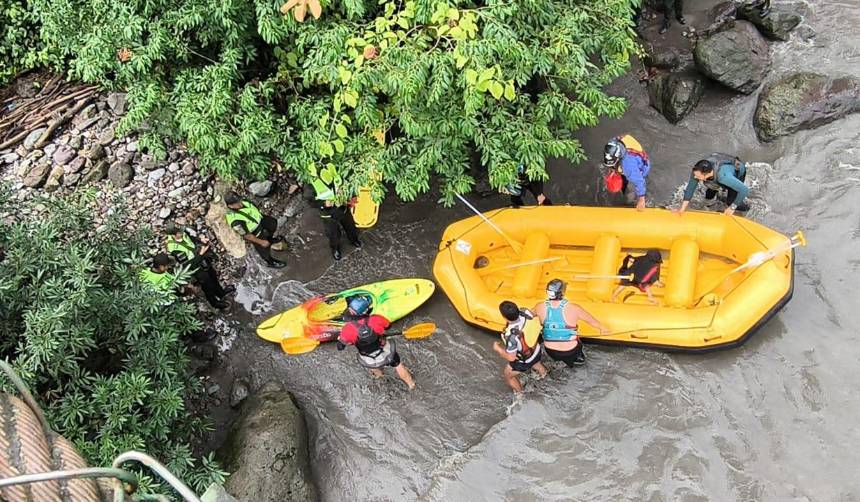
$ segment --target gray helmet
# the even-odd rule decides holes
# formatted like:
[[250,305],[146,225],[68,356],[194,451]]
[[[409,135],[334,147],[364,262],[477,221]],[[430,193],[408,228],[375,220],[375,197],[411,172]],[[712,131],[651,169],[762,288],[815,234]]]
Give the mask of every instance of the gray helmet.
[[564,296],[565,289],[566,287],[564,282],[560,279],[553,279],[548,283],[546,287],[546,291],[548,299],[553,300],[561,300]]
[[604,157],[603,164],[607,167],[616,167],[621,160],[627,153],[626,147],[624,145],[619,139],[613,139],[607,143],[604,149]]

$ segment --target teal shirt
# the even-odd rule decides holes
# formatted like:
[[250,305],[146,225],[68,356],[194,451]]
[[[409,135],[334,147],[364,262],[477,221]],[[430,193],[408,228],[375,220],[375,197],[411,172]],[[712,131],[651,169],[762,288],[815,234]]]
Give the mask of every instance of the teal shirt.
[[[722,163],[716,170],[716,174],[714,179],[708,181],[714,182],[728,189],[734,190],[738,194],[733,203],[737,205],[741,204],[749,192],[749,188],[735,175],[735,169],[733,164],[729,163]],[[692,199],[699,182],[691,173],[691,175],[685,190],[683,200],[688,201]],[[743,176],[746,171],[746,165],[741,162],[737,176]]]

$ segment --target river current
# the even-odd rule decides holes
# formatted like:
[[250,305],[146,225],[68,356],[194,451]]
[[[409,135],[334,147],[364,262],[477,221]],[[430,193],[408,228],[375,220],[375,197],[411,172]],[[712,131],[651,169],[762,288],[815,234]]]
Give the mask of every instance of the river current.
[[[577,133],[591,160],[578,166],[554,162],[547,193],[557,203],[602,204],[596,163],[607,138],[628,131],[643,143],[654,161],[648,188],[655,205],[674,205],[692,163],[712,151],[734,152],[751,163],[752,209],[747,216],[789,235],[802,228],[810,244],[798,251],[794,299],[741,348],[697,356],[618,348],[588,347],[588,365],[572,371],[551,362],[547,379],[526,378],[526,394],[515,399],[500,376],[502,361],[492,350],[492,335],[464,323],[441,291],[406,321],[434,320],[440,329],[431,339],[398,343],[403,360],[414,373],[419,389],[411,393],[391,374],[377,382],[357,365],[353,351],[338,352],[328,345],[302,357],[290,357],[252,335],[256,323],[319,292],[329,292],[393,277],[429,277],[439,235],[448,223],[470,215],[464,207],[440,208],[430,196],[409,205],[386,199],[376,228],[363,233],[365,251],[349,252],[342,262],[332,265],[320,235],[302,253],[308,264],[297,279],[279,283],[268,270],[251,270],[238,298],[252,316],[229,351],[242,351],[259,374],[282,380],[303,406],[311,432],[312,467],[323,501],[733,500],[790,500],[843,501],[860,499],[860,349],[857,338],[860,331],[860,114],[766,144],[758,143],[751,122],[757,96],[739,96],[711,87],[699,108],[675,127],[647,105],[647,95],[632,72],[611,87],[631,102],[626,116]],[[796,69],[860,76],[860,2],[812,0],[804,4],[804,27],[789,42],[772,44],[773,66],[769,79]],[[700,26],[710,1],[690,1],[688,19]],[[504,196],[473,199],[482,210],[506,204]]]

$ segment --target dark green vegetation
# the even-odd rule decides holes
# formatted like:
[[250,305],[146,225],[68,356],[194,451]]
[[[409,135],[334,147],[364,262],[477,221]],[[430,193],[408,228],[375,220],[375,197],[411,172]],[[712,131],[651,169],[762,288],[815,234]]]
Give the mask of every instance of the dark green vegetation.
[[[94,201],[86,194],[73,201],[39,201],[47,216],[24,216],[24,207],[0,193],[0,357],[11,362],[44,408],[51,426],[71,440],[92,465],[108,466],[118,453],[134,449],[148,452],[169,465],[174,472],[201,492],[210,482],[224,477],[210,457],[196,460],[187,441],[206,427],[203,421],[189,416],[185,400],[200,392],[200,381],[189,375],[182,336],[199,327],[194,306],[174,301],[173,294],[157,293],[143,286],[136,275],[142,265],[140,256],[144,235],[130,233],[122,223],[123,211],[119,202],[102,227],[93,223]],[[15,216],[14,223],[4,222],[3,214]]]
[[[224,177],[261,177],[276,170],[290,170],[301,178],[324,171],[340,176],[349,190],[380,176],[407,201],[430,189],[432,178],[437,177],[444,203],[473,186],[470,166],[479,163],[486,167],[495,187],[514,180],[517,165],[525,162],[532,177],[545,177],[545,158],[560,157],[581,161],[583,150],[571,134],[580,127],[595,124],[601,116],[617,117],[625,110],[624,100],[605,94],[602,87],[628,70],[630,54],[637,50],[630,21],[634,0],[560,0],[448,2],[433,0],[347,0],[340,2],[309,0],[274,1],[154,0],[31,0],[25,25],[38,27],[37,47],[27,47],[17,28],[7,28],[0,51],[18,51],[20,63],[0,68],[0,77],[25,67],[45,46],[53,60],[61,61],[71,77],[129,91],[130,109],[122,124],[124,131],[142,129],[143,145],[155,151],[165,151],[164,138],[185,142],[204,167]],[[0,0],[7,9],[21,4],[15,0]],[[385,187],[376,183],[377,196]]]

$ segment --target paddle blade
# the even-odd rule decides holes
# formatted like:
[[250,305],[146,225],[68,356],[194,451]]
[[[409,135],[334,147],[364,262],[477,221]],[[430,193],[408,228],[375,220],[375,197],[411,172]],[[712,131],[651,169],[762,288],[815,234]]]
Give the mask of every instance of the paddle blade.
[[434,333],[436,329],[436,325],[431,322],[429,323],[424,323],[418,324],[404,330],[403,332],[403,336],[408,339],[414,339],[425,338],[430,336]]
[[302,337],[300,338],[286,338],[281,340],[281,347],[284,352],[291,355],[297,355],[312,352],[320,343],[318,340]]

